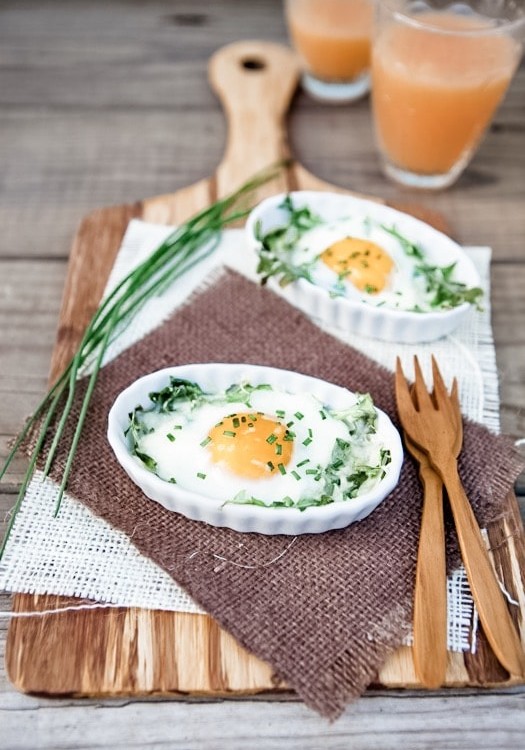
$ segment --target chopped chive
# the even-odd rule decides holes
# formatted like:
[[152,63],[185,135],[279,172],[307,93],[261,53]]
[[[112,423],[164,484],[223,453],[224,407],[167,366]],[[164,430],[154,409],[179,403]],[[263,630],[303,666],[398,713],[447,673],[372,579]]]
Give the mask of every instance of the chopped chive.
[[304,414],[298,411],[294,415],[298,420],[302,420],[304,418]]
[[173,477],[172,476],[169,480],[169,482],[175,484],[177,483],[175,478]]
[[282,419],[285,417],[285,411],[283,410],[276,410],[276,416]]
[[298,468],[305,465],[306,464],[310,462],[310,460],[311,459],[307,458],[297,464],[297,466]]
[[234,428],[239,428],[240,424],[240,421],[238,417],[234,417],[232,421],[232,424]]
[[267,443],[272,444],[276,442],[278,438],[275,434],[272,433],[272,434],[267,437],[266,440]]
[[241,422],[244,423],[248,422],[247,421],[246,416],[242,416],[241,418]]
[[327,418],[326,413],[322,410],[320,410],[321,419],[324,420]]
[[335,470],[339,469],[340,468],[344,465],[344,461],[341,459],[337,459],[331,464],[331,468]]
[[216,423],[215,427],[218,427],[223,425],[224,423],[225,422],[221,421],[217,423]]
[[301,443],[305,446],[306,446],[310,445],[313,441],[312,438],[308,437]]
[[311,428],[308,428],[308,435],[311,439],[313,437],[313,433]]
[[253,422],[249,422],[247,426],[249,427],[247,428],[252,428],[254,427],[254,423]]
[[270,471],[273,471],[275,468],[274,463],[273,465],[272,461],[268,461],[267,464],[267,465],[270,469]]
[[288,422],[286,426],[289,428],[295,423],[293,421],[289,421],[291,422]]
[[166,435],[167,439],[171,442],[175,441],[175,436],[171,433],[167,433]]
[[209,436],[205,438],[200,444],[201,447],[205,447],[207,444],[211,442],[211,438]]
[[283,463],[279,463],[278,466],[278,468],[281,474],[284,475],[286,474],[286,469]]
[[294,470],[292,470],[291,473],[294,477],[295,479],[299,481],[301,478],[299,474]]
[[224,432],[223,430],[223,435],[226,436],[234,438],[236,435],[236,433],[234,431],[226,430]]
[[287,431],[283,437],[283,441],[289,442],[294,440],[295,435],[296,434],[289,431]]
[[173,429],[176,430],[182,430],[182,425],[177,425],[179,424],[175,425],[174,425]]
[[314,475],[318,473],[318,469],[306,469],[305,472],[308,475]]
[[278,443],[275,446],[276,455],[282,455],[282,451],[283,449],[282,444]]
[[257,418],[256,414],[252,413],[248,414],[249,419],[253,421],[257,421]]
[[199,472],[197,474],[197,477],[201,479],[205,479],[207,474]]

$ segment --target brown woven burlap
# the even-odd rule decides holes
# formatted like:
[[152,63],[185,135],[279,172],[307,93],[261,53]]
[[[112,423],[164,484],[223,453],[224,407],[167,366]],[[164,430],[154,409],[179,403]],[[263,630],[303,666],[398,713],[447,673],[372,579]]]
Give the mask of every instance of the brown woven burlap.
[[[376,404],[396,420],[392,374],[320,330],[281,298],[230,271],[173,315],[171,319],[104,368],[98,382],[70,480],[69,492],[131,538],[136,547],[170,574],[183,588],[246,648],[271,664],[277,676],[292,686],[308,705],[327,717],[337,717],[348,701],[359,695],[374,678],[380,665],[408,632],[411,615],[421,496],[414,464],[406,458],[398,488],[366,520],[339,531],[298,537],[289,549],[291,537],[244,534],[191,521],[147,499],[118,466],[106,440],[107,413],[119,392],[138,377],[165,366],[201,362],[241,362],[274,366],[316,376],[355,391],[370,392]],[[478,425],[466,426],[461,474],[481,525],[501,514],[501,500],[508,492],[522,465],[503,438],[496,438]],[[58,479],[64,458],[63,452],[53,470]]]

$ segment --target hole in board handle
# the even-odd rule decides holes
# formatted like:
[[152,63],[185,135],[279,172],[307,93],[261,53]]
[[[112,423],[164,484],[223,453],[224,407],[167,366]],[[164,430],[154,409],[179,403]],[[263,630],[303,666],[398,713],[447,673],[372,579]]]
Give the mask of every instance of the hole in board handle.
[[260,71],[266,69],[266,63],[263,59],[256,57],[246,57],[240,61],[241,67],[250,72],[255,71]]

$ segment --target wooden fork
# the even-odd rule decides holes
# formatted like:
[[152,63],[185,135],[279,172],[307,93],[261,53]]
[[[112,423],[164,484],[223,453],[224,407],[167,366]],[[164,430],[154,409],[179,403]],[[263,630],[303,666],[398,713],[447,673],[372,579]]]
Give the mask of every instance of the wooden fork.
[[[447,587],[445,542],[443,512],[443,484],[441,478],[433,468],[427,454],[414,443],[405,432],[405,444],[408,450],[419,463],[419,474],[424,493],[417,562],[414,601],[413,630],[414,634],[413,651],[415,671],[421,683],[429,688],[436,688],[444,683],[447,665]],[[462,433],[457,383],[454,379],[450,397],[457,405],[457,416],[459,420],[454,447],[457,456],[461,447]]]
[[398,357],[395,380],[397,407],[403,428],[411,440],[427,454],[432,465],[441,478],[446,488],[456,528],[461,553],[472,593],[484,631],[496,657],[510,674],[520,677],[525,676],[525,659],[519,638],[508,610],[479,528],[458,474],[456,445],[457,431],[457,420],[455,416],[455,407],[447,391],[435,359],[431,358],[434,384],[434,401],[427,390],[417,358],[415,358],[415,379],[414,390],[418,405],[416,409]]

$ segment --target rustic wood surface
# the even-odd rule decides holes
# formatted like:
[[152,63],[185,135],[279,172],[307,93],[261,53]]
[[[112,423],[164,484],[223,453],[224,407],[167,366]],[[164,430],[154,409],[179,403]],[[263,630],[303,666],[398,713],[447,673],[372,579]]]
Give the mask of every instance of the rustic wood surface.
[[[3,165],[0,266],[0,387],[4,395],[0,419],[1,452],[45,388],[71,238],[81,217],[93,208],[110,203],[130,203],[144,196],[172,192],[213,172],[224,149],[225,129],[222,112],[206,81],[207,60],[217,47],[240,38],[286,39],[279,2],[173,3],[91,3],[81,0],[76,3],[3,3],[0,7]],[[355,746],[456,747],[519,747],[525,726],[523,707],[525,692],[521,686],[505,690],[422,693],[370,692],[333,725],[327,725],[289,698],[283,703],[249,700],[227,703],[151,701],[53,701],[31,698],[14,692],[2,672],[0,679],[0,747],[159,747],[164,744],[180,747],[277,747],[285,743],[294,747]],[[429,209],[443,212],[462,241],[493,246],[493,316],[501,383],[503,429],[517,437],[525,434],[523,371],[525,366],[523,289],[525,274],[523,258],[525,171],[523,126],[525,75],[520,72],[479,154],[456,187],[438,196],[413,196],[385,182],[377,168],[366,101],[352,108],[325,108],[298,94],[289,119],[292,150],[310,170],[326,180],[393,201],[420,201]],[[9,509],[24,463],[15,464],[0,494],[2,516]],[[5,640],[6,620],[0,619],[0,641]],[[9,611],[8,597],[1,598],[2,611]]]

